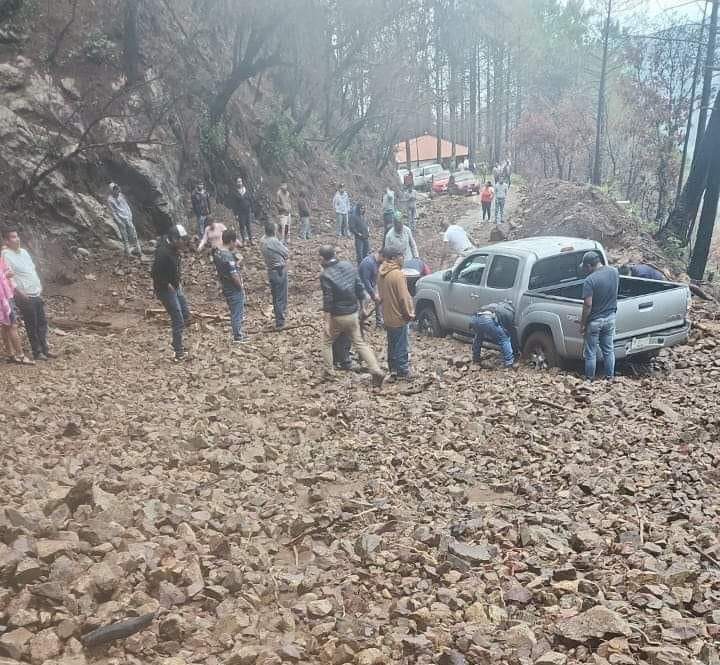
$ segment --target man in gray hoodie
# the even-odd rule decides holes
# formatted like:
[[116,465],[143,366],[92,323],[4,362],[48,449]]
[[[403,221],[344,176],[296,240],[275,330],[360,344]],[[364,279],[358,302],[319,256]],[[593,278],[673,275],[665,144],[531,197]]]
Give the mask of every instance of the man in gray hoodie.
[[122,193],[119,186],[113,182],[109,186],[111,193],[107,201],[121,238],[123,243],[126,256],[131,256],[134,250],[138,256],[142,256],[142,251],[133,222],[133,213],[126,199]]

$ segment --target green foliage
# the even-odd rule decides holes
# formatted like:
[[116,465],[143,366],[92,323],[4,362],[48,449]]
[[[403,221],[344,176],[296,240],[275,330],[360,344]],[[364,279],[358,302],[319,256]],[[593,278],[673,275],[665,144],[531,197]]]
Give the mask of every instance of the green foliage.
[[294,132],[291,121],[285,115],[279,115],[265,126],[258,151],[258,157],[266,168],[285,167],[288,159],[293,152],[300,153],[304,150],[305,144],[301,136]]
[[210,118],[209,113],[206,109],[202,115],[200,126],[200,150],[208,159],[225,153],[227,129],[224,120],[213,123]]
[[88,61],[97,65],[104,65],[114,64],[119,61],[118,46],[106,33],[96,32],[90,34],[80,49],[80,54]]

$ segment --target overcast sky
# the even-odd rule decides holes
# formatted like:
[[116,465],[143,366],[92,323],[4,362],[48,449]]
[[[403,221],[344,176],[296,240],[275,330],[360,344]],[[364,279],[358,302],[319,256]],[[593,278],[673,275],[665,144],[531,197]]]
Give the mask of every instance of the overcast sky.
[[693,17],[702,15],[704,4],[704,0],[693,0],[689,2],[686,0],[644,0],[644,3],[639,3],[647,12],[655,15],[665,13],[679,12]]

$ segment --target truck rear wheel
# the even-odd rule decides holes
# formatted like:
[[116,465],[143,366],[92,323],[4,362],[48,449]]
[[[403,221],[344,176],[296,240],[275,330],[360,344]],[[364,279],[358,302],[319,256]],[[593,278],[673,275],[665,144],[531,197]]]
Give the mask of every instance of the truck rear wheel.
[[523,349],[523,359],[530,365],[536,369],[544,370],[560,366],[560,359],[553,340],[549,333],[542,331],[537,331],[530,334],[526,340]]
[[417,328],[418,332],[426,336],[440,338],[445,337],[447,333],[440,324],[433,305],[423,305],[416,316]]

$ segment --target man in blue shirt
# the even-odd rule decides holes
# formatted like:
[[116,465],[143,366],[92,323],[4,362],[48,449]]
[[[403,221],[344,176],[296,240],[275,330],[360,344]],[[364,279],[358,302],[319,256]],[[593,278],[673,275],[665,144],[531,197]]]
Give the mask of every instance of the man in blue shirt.
[[619,269],[619,273],[624,276],[629,276],[660,281],[668,281],[665,275],[653,266],[646,264],[626,264]]
[[359,264],[358,270],[361,282],[368,296],[372,299],[375,304],[375,308],[376,326],[383,327],[384,323],[381,303],[377,288],[379,267],[382,262],[380,252],[376,250],[367,255]]
[[598,350],[602,353],[606,378],[611,379],[614,375],[615,359],[614,344],[619,278],[618,271],[614,268],[603,264],[600,255],[592,251],[584,254],[580,268],[588,274],[583,285],[583,307],[581,321],[581,332],[584,337],[583,355],[585,363],[585,376],[589,381],[595,378]]

